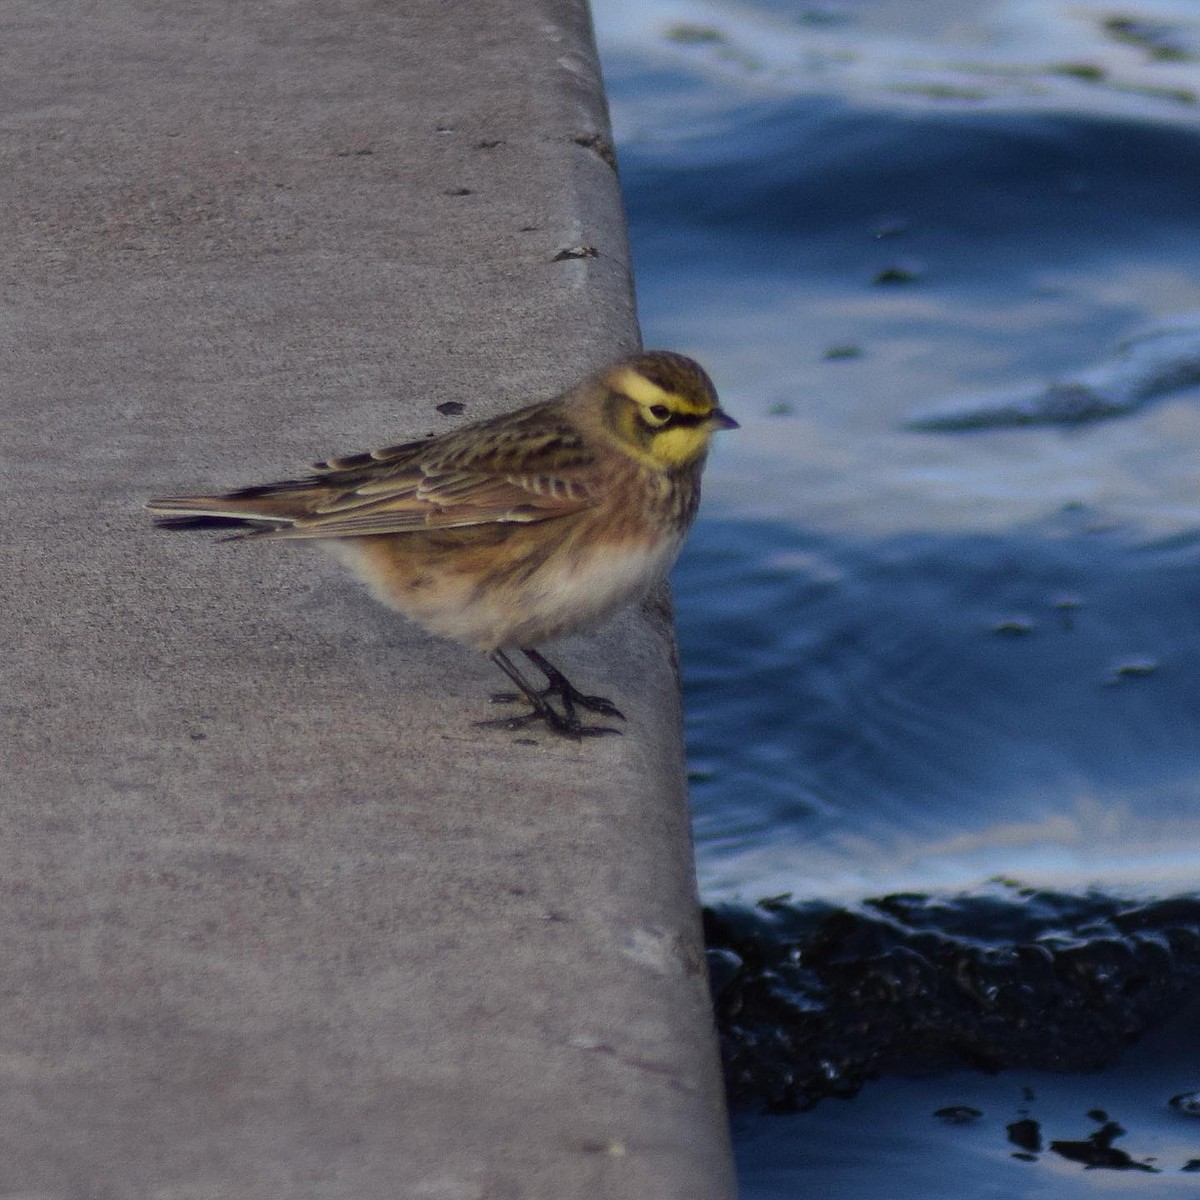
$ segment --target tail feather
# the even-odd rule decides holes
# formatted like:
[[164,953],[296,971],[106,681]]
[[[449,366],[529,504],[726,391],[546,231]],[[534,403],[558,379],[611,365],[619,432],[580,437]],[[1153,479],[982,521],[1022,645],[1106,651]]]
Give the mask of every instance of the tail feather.
[[289,526],[306,512],[307,504],[296,493],[302,490],[298,486],[286,484],[244,489],[226,494],[159,497],[151,500],[145,505],[155,516],[155,527],[176,531],[201,530],[236,530],[243,536],[261,535]]
[[153,512],[190,512],[219,515],[255,517],[261,519],[295,519],[307,509],[303,501],[298,502],[295,495],[279,494],[273,491],[252,492],[248,489],[244,492],[221,494],[168,496],[148,500],[146,507]]
[[173,531],[192,531],[196,530],[209,531],[237,531],[234,536],[251,536],[256,533],[279,528],[278,521],[254,520],[249,518],[198,514],[187,516],[156,516],[154,522],[155,528]]

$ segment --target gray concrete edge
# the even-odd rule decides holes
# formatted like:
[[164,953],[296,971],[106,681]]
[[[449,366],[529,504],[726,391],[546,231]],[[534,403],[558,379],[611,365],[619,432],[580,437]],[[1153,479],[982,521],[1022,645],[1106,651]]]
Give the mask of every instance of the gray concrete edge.
[[466,399],[465,421],[549,395],[639,343],[623,213],[599,68],[584,0],[505,0],[350,8],[324,0],[261,7],[220,0],[162,9],[122,0],[60,23],[35,0],[14,0],[4,33],[13,105],[0,136],[0,198],[15,225],[0,254],[9,283],[1,336],[11,403],[0,414],[0,495],[10,568],[0,576],[0,635],[11,649],[0,736],[0,951],[7,977],[0,1003],[0,1195],[178,1200],[376,1197],[727,1200],[735,1188],[695,891],[673,631],[666,592],[560,650],[573,678],[618,700],[630,719],[625,737],[575,743],[480,732],[493,670],[471,654],[397,622],[323,557],[295,547],[233,546],[154,532],[140,506],[152,493],[275,478],[309,458],[449,428],[436,405]]

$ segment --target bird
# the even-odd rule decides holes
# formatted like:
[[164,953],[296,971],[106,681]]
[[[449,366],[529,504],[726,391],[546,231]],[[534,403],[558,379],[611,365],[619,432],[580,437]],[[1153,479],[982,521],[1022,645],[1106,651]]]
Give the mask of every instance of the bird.
[[[330,549],[362,579],[376,598],[436,634],[476,648],[497,665],[518,691],[494,696],[496,702],[527,701],[527,713],[479,723],[517,730],[536,722],[569,739],[620,733],[613,725],[585,725],[581,710],[624,721],[611,699],[581,692],[537,649],[540,644],[589,628],[651,591],[674,563],[697,511],[702,473],[713,433],[739,426],[721,407],[711,378],[699,364],[682,354],[658,350],[636,353],[601,369],[555,397],[433,437],[315,462],[309,475],[220,493],[165,496],[147,502],[158,527],[170,530],[224,530],[231,540],[313,539]],[[544,686],[532,684],[511,657],[517,650],[542,673]]]

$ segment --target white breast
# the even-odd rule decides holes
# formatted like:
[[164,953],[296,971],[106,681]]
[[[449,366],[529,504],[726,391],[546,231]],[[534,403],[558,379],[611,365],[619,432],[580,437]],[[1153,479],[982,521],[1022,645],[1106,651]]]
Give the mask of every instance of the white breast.
[[526,587],[521,606],[527,615],[505,637],[503,645],[532,646],[597,624],[625,605],[643,596],[668,573],[682,546],[682,538],[669,538],[653,547],[638,545],[612,548],[609,552],[592,556],[567,568],[539,573]]
[[485,587],[450,563],[423,571],[428,585],[419,588],[403,585],[385,556],[367,554],[355,538],[340,539],[325,544],[365,580],[377,598],[441,636],[474,645],[486,652],[502,647],[532,647],[595,625],[624,605],[641,597],[666,575],[679,552],[683,537],[670,537],[655,546],[633,543],[610,545],[586,555],[556,554],[529,577]]

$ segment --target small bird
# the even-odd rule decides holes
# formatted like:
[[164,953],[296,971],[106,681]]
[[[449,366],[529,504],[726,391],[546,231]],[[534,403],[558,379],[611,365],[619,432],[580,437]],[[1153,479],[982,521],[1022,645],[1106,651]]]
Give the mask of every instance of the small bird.
[[[378,599],[439,635],[476,647],[497,664],[519,690],[493,699],[528,701],[529,713],[484,723],[516,730],[535,721],[568,738],[620,732],[613,727],[584,725],[578,710],[624,719],[610,699],[581,693],[535,647],[589,627],[647,593],[674,563],[698,506],[702,471],[713,432],[738,426],[720,407],[711,379],[696,362],[678,353],[641,352],[599,371],[557,397],[432,438],[317,462],[314,475],[221,493],[163,497],[147,503],[162,529],[234,529],[233,539],[319,539],[357,572]],[[545,676],[545,687],[531,685],[508,655],[516,648]]]

